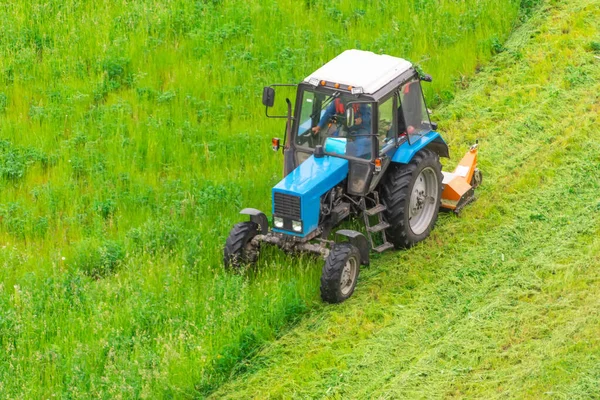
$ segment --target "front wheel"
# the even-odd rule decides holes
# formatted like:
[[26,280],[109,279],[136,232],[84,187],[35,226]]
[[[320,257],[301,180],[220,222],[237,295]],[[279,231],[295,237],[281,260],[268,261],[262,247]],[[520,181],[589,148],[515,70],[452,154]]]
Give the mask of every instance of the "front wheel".
[[333,245],[323,267],[321,279],[321,296],[324,301],[330,303],[341,303],[350,297],[355,289],[359,274],[360,262],[360,254],[358,249],[353,245],[349,243],[342,243]]
[[252,244],[252,240],[258,233],[258,224],[249,221],[247,222],[242,222],[235,225],[230,232],[229,236],[226,241],[224,249],[224,264],[226,268],[232,268],[237,269],[246,264],[251,264],[257,261],[258,255],[258,248]]

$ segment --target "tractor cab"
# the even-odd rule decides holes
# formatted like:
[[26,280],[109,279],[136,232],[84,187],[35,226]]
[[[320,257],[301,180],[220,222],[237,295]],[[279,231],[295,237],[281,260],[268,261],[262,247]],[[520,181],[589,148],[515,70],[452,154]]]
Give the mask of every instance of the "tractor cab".
[[[354,290],[360,264],[368,265],[370,251],[380,253],[392,248],[407,248],[425,239],[434,227],[440,208],[458,211],[473,198],[473,190],[481,181],[481,175],[476,168],[477,146],[473,146],[454,173],[442,173],[440,158],[449,156],[448,147],[431,121],[421,86],[422,81],[432,81],[429,75],[420,75],[410,62],[400,58],[357,50],[347,50],[307,77],[297,85],[273,85],[263,88],[263,103],[268,117],[287,119],[284,139],[272,138],[273,150],[283,150],[283,179],[272,188],[272,219],[258,209],[246,208],[240,212],[250,216],[250,221],[235,224],[224,247],[224,265],[235,268],[256,261],[262,244],[275,245],[288,253],[309,252],[326,258],[321,281],[321,295],[325,301],[336,303],[346,300]],[[275,90],[279,86],[297,86],[295,108],[287,98],[287,115],[269,115],[269,109],[274,106]],[[334,229],[350,217],[363,221],[365,230]]]
[[[431,124],[421,89],[420,80],[415,71],[410,71],[414,75],[402,84],[382,93],[378,96],[364,93],[363,88],[320,80],[317,85],[303,83],[299,85],[297,102],[290,146],[297,152],[295,159],[296,163],[302,162],[308,155],[313,153],[316,145],[323,145],[326,154],[344,156],[354,160],[372,162],[380,156],[391,157],[399,144],[407,140],[413,142],[432,130]],[[317,78],[309,78],[313,83],[317,83]]]
[[[420,77],[410,62],[400,58],[356,50],[347,50],[307,77],[298,85],[293,118],[290,114],[289,128],[284,146],[284,175],[288,174],[312,155],[319,145],[326,155],[348,159],[350,165],[349,192],[358,195],[365,195],[378,180],[375,175],[392,160],[399,146],[406,142],[411,145],[426,137],[425,141],[434,141],[442,156],[447,156],[448,150],[443,140],[433,132],[437,126],[431,123],[421,87],[421,80],[430,81],[430,76]],[[274,96],[274,89],[277,85],[265,88],[263,100],[268,98],[268,91]]]

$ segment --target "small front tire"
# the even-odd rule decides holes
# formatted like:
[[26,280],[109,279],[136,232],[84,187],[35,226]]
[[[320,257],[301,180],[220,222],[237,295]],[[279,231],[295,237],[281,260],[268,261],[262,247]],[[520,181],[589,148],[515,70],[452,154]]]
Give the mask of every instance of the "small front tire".
[[229,236],[226,241],[224,249],[224,264],[226,268],[238,269],[244,265],[255,263],[258,258],[258,248],[252,244],[252,240],[258,233],[258,224],[250,221],[246,222],[242,222],[235,225],[230,232]]
[[330,303],[341,303],[350,297],[354,292],[359,274],[360,264],[360,254],[358,249],[353,245],[349,243],[342,243],[333,245],[323,267],[321,279],[321,296],[324,301]]

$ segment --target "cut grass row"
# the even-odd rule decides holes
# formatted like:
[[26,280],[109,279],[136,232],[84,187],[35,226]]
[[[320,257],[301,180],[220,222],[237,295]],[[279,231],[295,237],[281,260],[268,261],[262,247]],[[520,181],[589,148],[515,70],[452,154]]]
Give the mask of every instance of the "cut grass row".
[[247,361],[233,381],[216,393],[215,398],[543,398],[595,398],[600,396],[600,341],[598,336],[600,295],[600,147],[597,132],[600,74],[594,47],[600,33],[600,3],[596,0],[547,1],[541,11],[509,40],[504,53],[496,57],[456,100],[436,114],[455,148],[464,147],[478,137],[481,141],[480,163],[485,175],[478,201],[464,211],[462,218],[444,215],[430,240],[406,252],[385,256],[364,272],[355,296],[342,306],[313,313],[288,334]]

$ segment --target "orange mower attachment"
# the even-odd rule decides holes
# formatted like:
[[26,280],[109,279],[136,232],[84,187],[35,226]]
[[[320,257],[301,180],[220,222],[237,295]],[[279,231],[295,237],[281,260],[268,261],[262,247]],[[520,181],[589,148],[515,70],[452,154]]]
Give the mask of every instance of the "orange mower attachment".
[[475,143],[469,150],[452,173],[443,171],[443,189],[441,203],[441,208],[447,210],[454,211],[457,215],[462,209],[462,208],[474,200],[474,189],[478,187],[482,181],[482,173],[477,167],[477,163],[478,143]]

